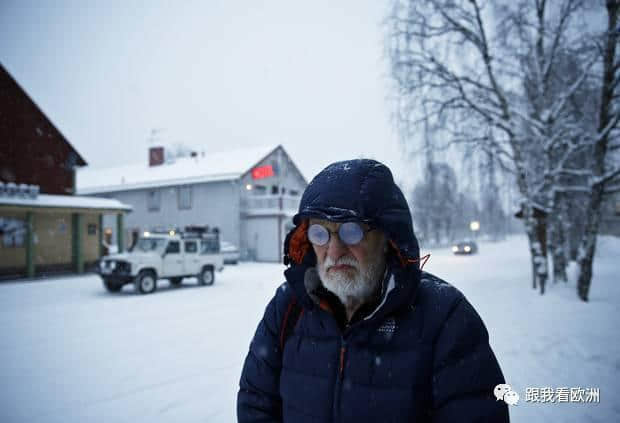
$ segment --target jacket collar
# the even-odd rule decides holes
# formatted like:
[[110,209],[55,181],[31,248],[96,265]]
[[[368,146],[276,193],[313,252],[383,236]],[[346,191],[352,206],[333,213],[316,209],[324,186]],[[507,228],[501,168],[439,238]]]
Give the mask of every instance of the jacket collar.
[[[372,302],[360,308],[360,316],[355,315],[353,320],[380,321],[387,315],[393,314],[413,303],[420,279],[420,271],[412,266],[405,268],[389,260],[380,295]],[[315,266],[303,263],[292,266],[285,270],[284,274],[288,282],[293,289],[302,307],[310,309],[319,305],[322,300],[328,301],[338,321],[338,313],[343,312],[344,308],[335,295],[325,289],[320,282]]]

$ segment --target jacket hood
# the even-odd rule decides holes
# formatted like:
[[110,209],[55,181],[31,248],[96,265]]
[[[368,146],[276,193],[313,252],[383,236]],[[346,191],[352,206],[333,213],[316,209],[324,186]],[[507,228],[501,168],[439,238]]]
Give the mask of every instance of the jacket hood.
[[320,172],[310,183],[303,194],[298,213],[292,218],[295,226],[286,237],[284,248],[284,263],[293,265],[284,273],[300,296],[304,297],[305,290],[303,282],[308,269],[316,265],[316,257],[306,235],[307,218],[317,218],[337,222],[360,221],[381,229],[386,235],[392,247],[388,256],[388,267],[396,282],[394,292],[388,296],[387,309],[393,309],[408,301],[418,286],[420,275],[418,242],[414,234],[411,215],[407,202],[399,187],[395,184],[391,171],[382,163],[368,159],[358,159],[333,163]]
[[[305,218],[317,218],[337,222],[360,221],[381,229],[394,244],[404,259],[419,259],[419,244],[414,234],[411,214],[406,199],[394,181],[392,174],[388,167],[377,161],[368,159],[357,159],[333,163],[317,174],[305,190],[301,200],[298,213],[293,217],[294,229],[290,232],[289,236],[299,227]],[[289,255],[289,247],[285,244],[285,255]]]

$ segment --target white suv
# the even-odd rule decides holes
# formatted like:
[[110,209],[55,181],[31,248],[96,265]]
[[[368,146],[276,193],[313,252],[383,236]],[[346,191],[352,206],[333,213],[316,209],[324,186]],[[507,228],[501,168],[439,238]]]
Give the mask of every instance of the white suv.
[[223,257],[220,251],[219,234],[215,232],[197,233],[145,233],[129,252],[105,256],[100,260],[99,271],[106,289],[110,292],[119,292],[125,284],[134,283],[137,292],[142,294],[151,293],[157,289],[157,279],[169,279],[170,283],[175,286],[180,285],[184,277],[196,276],[200,285],[213,285],[215,278],[214,272],[223,270]]

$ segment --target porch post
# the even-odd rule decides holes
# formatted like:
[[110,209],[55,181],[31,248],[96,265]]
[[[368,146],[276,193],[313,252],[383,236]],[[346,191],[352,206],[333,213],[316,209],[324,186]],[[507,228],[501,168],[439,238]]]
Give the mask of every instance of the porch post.
[[98,249],[99,255],[98,253],[99,258],[103,256],[104,255],[103,236],[103,214],[99,214],[98,229]]
[[31,278],[35,276],[35,266],[34,259],[35,255],[34,232],[34,217],[33,212],[26,212],[26,261],[27,277]]
[[117,215],[117,238],[118,252],[120,253],[124,251],[124,223],[123,214],[124,213],[120,212]]
[[79,273],[83,273],[84,269],[83,252],[82,232],[83,220],[83,215],[80,213],[72,213],[72,239],[73,251],[74,267],[75,272]]

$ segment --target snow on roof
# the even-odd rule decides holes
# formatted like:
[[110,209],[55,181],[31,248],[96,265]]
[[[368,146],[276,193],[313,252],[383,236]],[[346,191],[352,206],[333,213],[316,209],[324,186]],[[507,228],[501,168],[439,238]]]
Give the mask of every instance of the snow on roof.
[[88,197],[65,195],[55,195],[41,194],[34,198],[28,197],[16,197],[0,196],[0,206],[6,205],[13,206],[47,208],[66,208],[89,209],[120,210],[131,211],[132,207],[115,199],[111,199],[92,197]]
[[110,168],[83,168],[77,169],[76,180],[76,189],[79,194],[90,194],[153,187],[228,180],[237,179],[257,163],[278,147],[272,146],[264,146],[260,147],[252,147],[220,152],[208,153],[204,156],[176,158],[173,163],[166,163],[156,166],[148,166],[147,162]]

